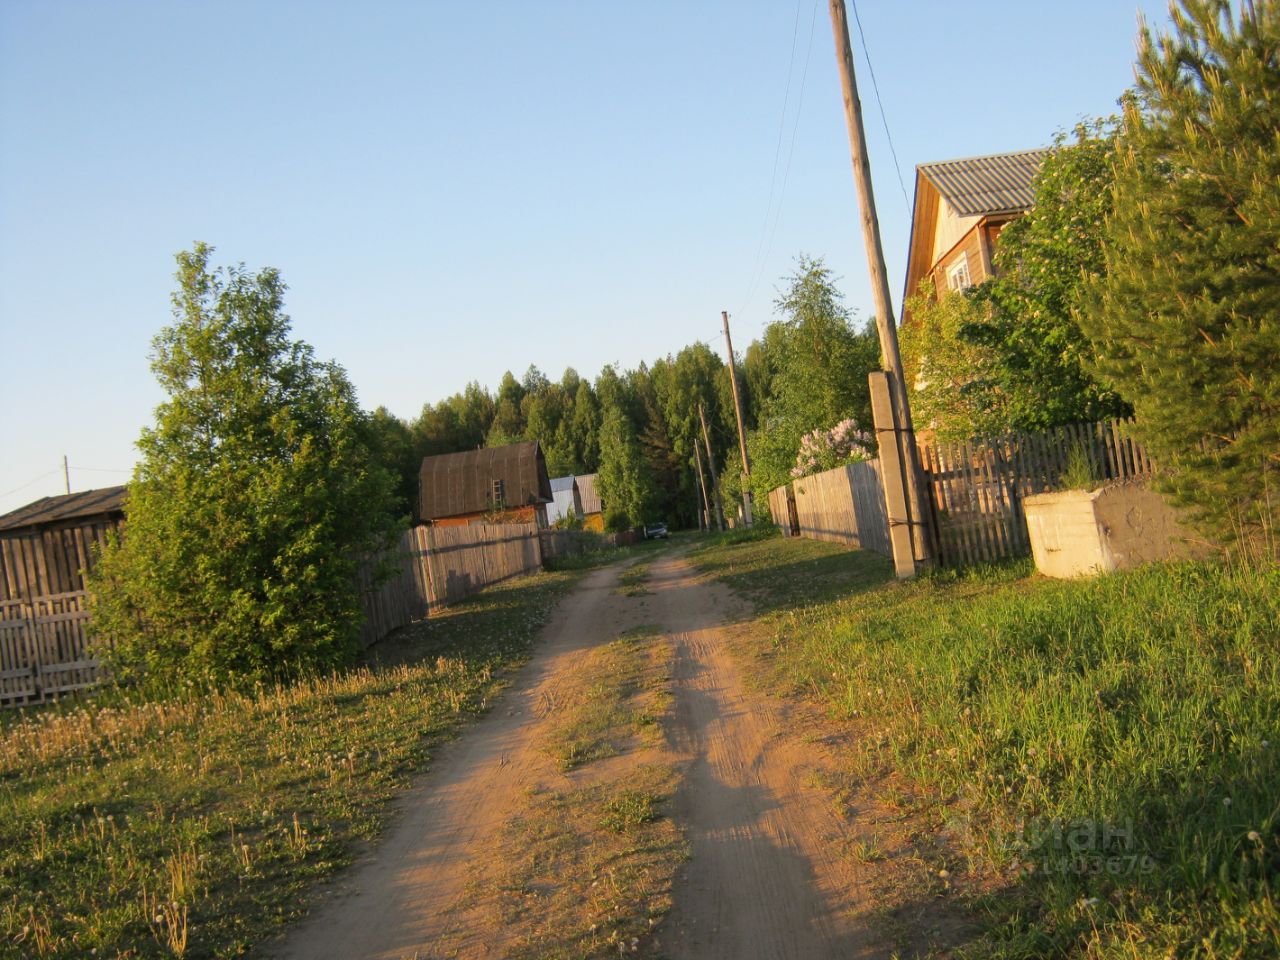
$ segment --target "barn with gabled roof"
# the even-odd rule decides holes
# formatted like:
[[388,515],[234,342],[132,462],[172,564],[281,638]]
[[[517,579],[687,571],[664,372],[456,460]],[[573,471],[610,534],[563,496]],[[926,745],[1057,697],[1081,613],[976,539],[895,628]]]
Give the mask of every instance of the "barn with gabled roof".
[[421,464],[418,520],[440,526],[484,522],[532,523],[543,529],[547,527],[547,505],[554,501],[544,456],[536,440],[501,446],[426,457]]

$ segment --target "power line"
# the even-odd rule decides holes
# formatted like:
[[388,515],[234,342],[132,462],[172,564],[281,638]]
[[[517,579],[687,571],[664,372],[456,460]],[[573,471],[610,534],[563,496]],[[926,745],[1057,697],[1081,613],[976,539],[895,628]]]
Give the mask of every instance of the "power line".
[[791,84],[794,71],[796,44],[803,0],[797,0],[784,98],[779,123],[767,202],[759,241],[752,266],[753,273],[759,265],[768,230],[770,217],[772,211],[779,164],[781,157],[787,113],[790,97]]
[[13,494],[21,491],[29,487],[54,474],[61,472],[62,468],[58,467],[43,474],[26,483],[4,493],[0,494],[0,497],[7,497]]
[[865,37],[857,6],[857,0],[850,0],[873,87],[882,121],[894,163],[894,167],[900,186],[908,217],[911,217],[911,205],[907,193],[902,175],[901,168],[896,152],[878,87],[876,76]]
[[[787,90],[780,122],[768,203],[766,209],[760,244],[753,262],[752,275],[747,292],[736,314],[740,313],[751,302],[769,257],[778,227],[795,146],[795,141],[803,105],[805,86],[812,50],[812,41],[819,0],[814,0],[805,64],[802,73],[793,128],[781,185],[777,192],[777,207],[774,209],[774,188],[785,128],[787,106],[789,99],[799,21],[803,0],[798,1],[794,26],[791,56],[788,72]],[[772,214],[772,228],[769,222]]]

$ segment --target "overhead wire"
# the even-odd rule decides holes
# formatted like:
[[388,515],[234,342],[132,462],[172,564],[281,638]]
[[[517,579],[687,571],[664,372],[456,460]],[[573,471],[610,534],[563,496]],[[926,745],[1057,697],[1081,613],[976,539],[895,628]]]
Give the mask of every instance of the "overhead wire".
[[885,110],[878,87],[875,71],[871,59],[863,27],[861,23],[856,0],[850,0],[869,72],[874,92],[894,164],[894,168],[901,190],[908,217],[911,217],[911,207],[897,154],[890,131]]
[[735,314],[740,314],[752,301],[772,249],[779,224],[787,186],[803,104],[807,76],[811,59],[813,38],[819,0],[814,0],[804,66],[801,76],[794,121],[780,188],[776,191],[777,201],[776,209],[773,202],[775,194],[774,185],[786,121],[786,108],[790,98],[791,79],[794,71],[794,61],[799,19],[804,0],[798,0],[791,57],[788,70],[787,93],[784,99],[784,107],[779,127],[779,133],[770,188],[769,202],[767,206],[761,240],[763,251],[758,247],[747,292]]
[[61,472],[61,467],[49,471],[15,488],[0,494],[0,498],[7,497],[13,494],[21,491],[31,486],[48,477]]

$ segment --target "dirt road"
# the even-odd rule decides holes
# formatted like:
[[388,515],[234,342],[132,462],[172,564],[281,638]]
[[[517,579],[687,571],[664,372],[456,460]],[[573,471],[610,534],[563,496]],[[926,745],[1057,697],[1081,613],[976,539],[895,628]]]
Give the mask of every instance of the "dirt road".
[[445,749],[421,785],[404,795],[394,824],[366,860],[354,866],[309,917],[293,929],[273,955],[292,960],[338,960],[505,956],[504,939],[518,931],[486,931],[483,937],[465,929],[465,895],[476,852],[485,848],[535,786],[563,776],[538,748],[539,704],[550,702],[584,651],[640,624],[658,625],[675,649],[668,745],[678,760],[682,780],[671,813],[689,840],[692,856],[675,878],[672,911],[643,951],[672,958],[801,958],[805,960],[888,956],[886,945],[873,933],[865,876],[847,854],[849,834],[826,794],[809,783],[815,751],[796,740],[779,703],[747,689],[725,646],[726,632],[749,616],[745,605],[719,584],[702,582],[680,556],[667,553],[653,562],[646,595],[626,596],[616,589],[620,567],[595,571],[565,600],[548,626],[541,647],[496,708]]

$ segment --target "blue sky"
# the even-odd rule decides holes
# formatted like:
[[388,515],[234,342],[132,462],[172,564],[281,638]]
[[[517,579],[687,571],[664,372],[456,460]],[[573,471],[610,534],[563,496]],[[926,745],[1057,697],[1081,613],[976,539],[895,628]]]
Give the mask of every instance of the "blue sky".
[[[567,365],[593,377],[605,362],[631,367],[702,339],[719,348],[719,310],[732,312],[740,351],[771,317],[775,290],[801,252],[826,258],[853,308],[868,317],[870,298],[826,2],[708,0],[461,2],[92,2],[0,0],[0,513],[62,489],[61,456],[70,456],[73,490],[122,482],[135,459],[133,442],[161,399],[146,360],[152,336],[168,321],[174,253],[200,239],[216,246],[215,260],[282,270],[295,334],[345,366],[367,408],[383,405],[405,417],[475,380],[489,385],[534,363],[556,379]],[[1165,0],[968,0],[861,0],[860,14],[908,198],[917,163],[1042,145],[1080,118],[1108,113],[1131,80],[1137,9],[1164,24]],[[855,27],[854,42],[894,304],[901,295],[909,215]]]

